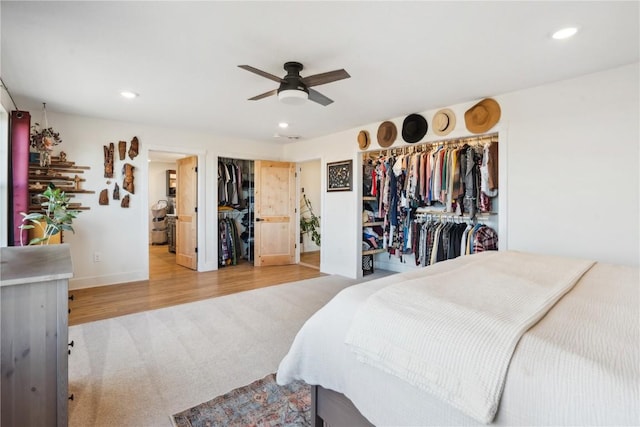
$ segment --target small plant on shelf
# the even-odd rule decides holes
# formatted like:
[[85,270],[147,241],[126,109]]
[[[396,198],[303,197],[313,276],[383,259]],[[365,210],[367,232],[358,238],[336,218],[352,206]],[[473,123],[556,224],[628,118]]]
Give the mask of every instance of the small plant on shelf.
[[[320,217],[314,214],[310,200],[303,193],[303,199],[305,206],[305,210],[301,210],[300,219],[300,230],[301,234],[305,234],[310,235],[311,239],[317,246],[321,246],[321,236],[318,230],[320,227]],[[309,213],[309,216],[305,216],[305,214]]]
[[54,146],[60,144],[62,141],[58,132],[55,132],[52,127],[42,128],[39,123],[35,123],[31,128],[30,133],[30,146],[35,149],[39,152],[46,151],[52,151]]
[[[18,227],[22,230],[29,230],[39,227],[42,235],[31,239],[28,244],[31,245],[39,245],[48,244],[51,237],[65,231],[75,232],[71,224],[81,211],[67,209],[69,199],[61,189],[57,188],[51,183],[45,191],[37,196],[41,201],[40,205],[43,211],[28,213],[20,212],[23,217],[22,224]],[[21,245],[24,245],[21,234]]]

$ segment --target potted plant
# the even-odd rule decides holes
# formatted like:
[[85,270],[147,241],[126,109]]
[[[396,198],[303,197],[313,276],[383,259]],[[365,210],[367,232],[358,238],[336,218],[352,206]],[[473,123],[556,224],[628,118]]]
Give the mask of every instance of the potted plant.
[[[22,230],[28,230],[40,227],[41,235],[33,238],[29,241],[28,245],[38,245],[48,244],[51,237],[65,231],[75,232],[71,224],[81,211],[67,209],[69,199],[61,189],[57,188],[51,183],[45,191],[37,196],[42,200],[41,205],[43,211],[28,213],[20,212],[23,216],[22,223],[19,228]],[[21,245],[23,245],[22,236],[21,232]]]
[[62,141],[58,132],[55,132],[52,127],[46,127],[42,128],[39,123],[35,123],[30,130],[30,146],[36,150],[40,156],[40,166],[48,166],[50,163],[50,156],[54,146],[60,144]]
[[[305,234],[310,235],[312,241],[318,246],[320,246],[321,240],[320,232],[316,229],[320,228],[320,217],[316,216],[313,211],[311,203],[307,197],[303,193],[303,200],[307,210],[301,211],[300,220],[300,230],[301,234]],[[302,214],[309,213],[308,217]]]

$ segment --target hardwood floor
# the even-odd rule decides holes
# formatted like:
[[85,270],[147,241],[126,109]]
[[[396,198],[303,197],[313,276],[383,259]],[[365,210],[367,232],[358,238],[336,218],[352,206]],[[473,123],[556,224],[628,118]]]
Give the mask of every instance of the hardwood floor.
[[323,276],[317,269],[300,265],[261,267],[256,267],[245,261],[236,266],[223,267],[216,271],[200,273],[175,264],[175,254],[169,253],[166,246],[149,246],[150,280],[68,291],[74,298],[68,303],[71,310],[69,317],[69,325],[73,325],[98,320],[210,298],[273,285]]
[[312,251],[308,252],[300,253],[300,263],[301,265],[318,269],[320,268],[320,251]]

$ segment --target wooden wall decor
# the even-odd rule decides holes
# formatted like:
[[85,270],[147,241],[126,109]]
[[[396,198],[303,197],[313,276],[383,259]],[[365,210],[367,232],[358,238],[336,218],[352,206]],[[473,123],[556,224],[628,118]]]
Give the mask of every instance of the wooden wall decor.
[[129,195],[125,195],[121,203],[121,207],[123,208],[127,208],[129,207],[129,203],[130,199]]
[[120,200],[120,189],[118,184],[116,182],[114,187],[113,194],[113,200]]
[[113,178],[114,166],[114,143],[110,143],[108,147],[103,145],[104,153],[104,178]]
[[[96,191],[85,190],[81,188],[81,183],[87,180],[81,177],[85,170],[89,170],[91,167],[75,165],[75,162],[68,161],[66,155],[62,151],[60,156],[51,156],[51,165],[42,167],[37,159],[29,164],[28,186],[29,196],[29,203],[28,212],[38,212],[42,211],[41,202],[37,196],[51,183],[65,192],[66,195],[72,198],[79,194],[94,194]],[[70,202],[67,207],[74,210],[88,210],[91,208],[82,206],[80,202]]]
[[128,154],[129,154],[130,159],[133,160],[139,153],[139,144],[138,137],[134,136],[131,142]]
[[126,156],[126,141],[119,141],[118,145],[119,155],[119,160],[124,160]]
[[133,174],[135,167],[129,163],[125,163],[123,167],[123,173],[124,177],[123,180],[123,188],[130,193],[135,194],[134,187],[134,176]]
[[108,205],[109,203],[108,193],[108,189],[104,189],[100,192],[99,199],[99,204],[102,205]]

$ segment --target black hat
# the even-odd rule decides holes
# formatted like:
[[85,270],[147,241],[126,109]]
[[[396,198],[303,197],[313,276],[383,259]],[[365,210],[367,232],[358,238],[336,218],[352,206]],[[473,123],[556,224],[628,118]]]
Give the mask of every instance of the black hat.
[[422,116],[418,114],[409,114],[404,120],[402,130],[402,137],[406,142],[411,143],[415,143],[421,140],[426,134],[428,129],[428,125],[426,119]]

